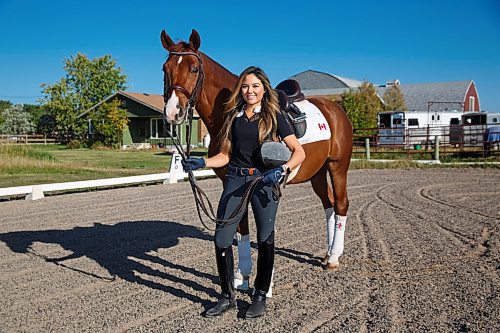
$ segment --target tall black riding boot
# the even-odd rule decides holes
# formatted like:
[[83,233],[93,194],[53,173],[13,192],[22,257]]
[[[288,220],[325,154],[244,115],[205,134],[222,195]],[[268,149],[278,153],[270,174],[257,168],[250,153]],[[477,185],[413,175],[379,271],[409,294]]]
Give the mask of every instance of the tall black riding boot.
[[207,310],[204,315],[207,317],[213,317],[221,315],[228,310],[236,307],[235,292],[233,283],[234,277],[234,263],[232,245],[227,248],[220,249],[216,247],[216,261],[220,280],[221,292],[221,296],[217,304],[213,307]]
[[248,309],[245,317],[250,319],[260,317],[265,313],[266,307],[266,295],[269,289],[272,277],[274,261],[274,233],[273,231],[266,241],[259,244],[258,251],[257,270],[257,274],[254,285],[254,292],[251,306]]

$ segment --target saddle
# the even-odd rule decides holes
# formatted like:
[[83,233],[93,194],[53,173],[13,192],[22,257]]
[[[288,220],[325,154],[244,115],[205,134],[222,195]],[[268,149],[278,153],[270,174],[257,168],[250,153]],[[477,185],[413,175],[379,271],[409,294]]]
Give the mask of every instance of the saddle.
[[303,137],[307,129],[306,118],[306,114],[300,111],[300,109],[293,103],[305,100],[305,97],[301,90],[299,83],[292,79],[287,79],[278,84],[275,88],[278,94],[281,112],[288,123],[294,132],[295,136],[299,138]]

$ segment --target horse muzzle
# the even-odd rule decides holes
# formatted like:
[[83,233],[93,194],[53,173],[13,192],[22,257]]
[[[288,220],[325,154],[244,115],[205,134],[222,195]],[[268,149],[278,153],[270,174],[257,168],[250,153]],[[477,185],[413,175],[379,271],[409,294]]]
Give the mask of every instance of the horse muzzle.
[[187,109],[188,108],[177,105],[175,109],[169,108],[171,109],[167,109],[167,106],[165,107],[164,112],[165,118],[168,123],[172,125],[178,125],[184,122],[187,113]]

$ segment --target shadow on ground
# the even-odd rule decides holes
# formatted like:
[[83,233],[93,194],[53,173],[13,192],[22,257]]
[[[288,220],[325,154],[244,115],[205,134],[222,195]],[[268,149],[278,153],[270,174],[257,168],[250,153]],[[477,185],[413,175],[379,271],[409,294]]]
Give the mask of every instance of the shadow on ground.
[[[84,275],[103,280],[112,281],[117,277],[124,280],[167,292],[177,297],[203,304],[208,302],[204,299],[183,290],[191,288],[199,292],[206,293],[211,299],[217,296],[216,291],[190,279],[183,278],[186,274],[171,274],[152,268],[155,264],[212,281],[217,284],[216,276],[150,254],[151,252],[176,246],[181,238],[201,239],[212,243],[213,237],[192,226],[183,225],[175,222],[163,221],[127,221],[111,225],[107,225],[98,223],[90,227],[77,227],[67,230],[23,231],[0,234],[0,239],[14,252],[34,255],[43,259],[49,264],[54,264]],[[94,272],[90,269],[74,268],[67,264],[68,260],[84,257],[92,259],[109,272],[109,276],[103,276]],[[59,245],[64,249],[72,253],[61,257],[50,257],[35,251],[33,246],[36,242]],[[174,286],[180,284],[188,288],[179,288]],[[167,283],[158,283],[161,278]]]

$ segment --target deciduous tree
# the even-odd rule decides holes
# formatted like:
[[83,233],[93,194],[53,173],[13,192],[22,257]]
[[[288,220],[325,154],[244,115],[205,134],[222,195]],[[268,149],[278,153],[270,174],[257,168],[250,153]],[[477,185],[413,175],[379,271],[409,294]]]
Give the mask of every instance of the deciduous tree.
[[400,89],[399,85],[393,85],[385,90],[383,95],[384,105],[384,111],[406,111],[408,110],[407,106],[405,102],[404,96]]
[[117,148],[121,144],[123,131],[124,127],[128,122],[126,110],[120,108],[120,101],[116,99],[108,103],[104,103],[91,112],[90,116],[96,132],[95,134],[97,139],[102,141],[107,146]]
[[84,136],[86,125],[83,119],[78,118],[79,115],[100,101],[118,91],[126,88],[126,75],[121,73],[121,68],[117,66],[116,61],[109,55],[94,59],[90,59],[85,55],[79,53],[75,56],[65,60],[64,70],[66,71],[66,75],[59,81],[54,84],[42,84],[42,91],[44,95],[43,102],[48,113],[54,119],[56,129],[61,139],[68,141],[74,138],[81,138]]
[[343,94],[341,104],[352,123],[354,128],[373,128],[377,126],[377,113],[382,111],[382,104],[378,96],[374,87],[371,83],[365,82],[360,87],[358,91],[349,91]]
[[31,119],[31,115],[27,112],[23,110],[23,105],[13,105],[3,111],[4,122],[0,125],[0,134],[9,134],[20,135],[29,134],[34,133],[35,127]]

